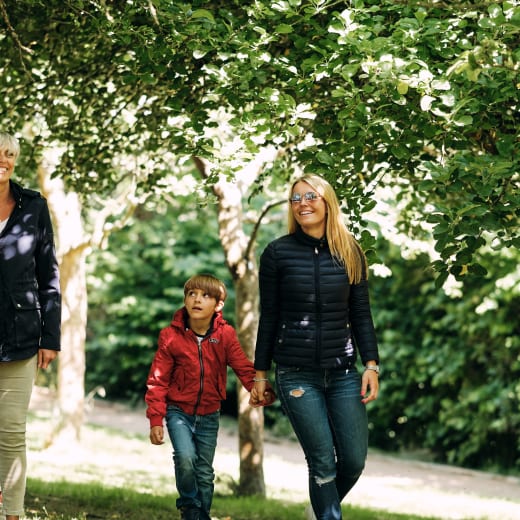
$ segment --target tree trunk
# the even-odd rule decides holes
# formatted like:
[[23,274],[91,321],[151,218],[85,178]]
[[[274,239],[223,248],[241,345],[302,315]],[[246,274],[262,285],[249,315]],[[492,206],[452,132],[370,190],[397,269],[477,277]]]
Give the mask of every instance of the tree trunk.
[[63,182],[59,179],[51,179],[55,157],[51,156],[53,152],[48,150],[37,170],[40,188],[47,200],[52,217],[60,270],[62,297],[62,349],[58,357],[58,381],[57,418],[47,440],[47,446],[59,441],[71,443],[79,441],[84,418],[84,404],[85,344],[87,317],[86,261],[88,241],[85,237],[81,216],[81,204],[76,193],[66,193]]
[[[62,299],[62,349],[58,359],[58,381],[57,418],[46,444],[48,445],[59,442],[78,442],[81,437],[81,430],[84,420],[85,392],[85,349],[88,302],[86,274],[86,260],[91,248],[101,246],[106,240],[110,233],[122,228],[134,212],[138,202],[134,197],[135,183],[131,183],[117,194],[106,200],[104,206],[95,212],[89,212],[92,234],[85,234],[82,215],[83,211],[81,200],[76,192],[67,192],[61,178],[50,178],[61,153],[59,149],[45,149],[38,170],[39,185],[43,196],[47,199],[52,218],[60,268]],[[110,216],[110,226],[104,226]]]
[[[226,259],[227,265],[234,281],[236,294],[236,317],[238,338],[247,356],[252,360],[258,323],[257,313],[258,305],[258,270],[254,257],[252,244],[244,231],[244,221],[242,209],[242,199],[256,176],[237,174],[236,181],[231,182],[222,174],[219,181],[211,187],[218,200],[218,212],[219,236]],[[238,414],[240,471],[238,491],[241,495],[265,495],[265,487],[263,469],[263,444],[264,422],[263,408],[251,408],[248,403],[250,394],[238,383]],[[203,178],[208,178],[207,165],[202,159],[195,157],[194,161]],[[262,164],[251,164],[252,169],[260,169]]]
[[[249,394],[240,384],[238,393],[239,421],[240,479],[238,489],[240,495],[258,495],[265,496],[265,486],[263,468],[263,450],[264,416],[263,408],[253,408],[248,404]],[[237,280],[235,285],[236,297],[236,311],[237,331],[242,347],[251,360],[254,356],[254,349],[258,323],[258,276],[256,265],[251,262],[243,277]]]
[[62,303],[63,307],[62,328],[62,351],[59,356],[58,381],[58,398],[59,420],[54,429],[52,442],[57,440],[66,442],[79,441],[81,436],[81,430],[84,420],[84,403],[85,347],[87,316],[86,259],[86,249],[72,249],[62,256],[60,272],[62,279]]

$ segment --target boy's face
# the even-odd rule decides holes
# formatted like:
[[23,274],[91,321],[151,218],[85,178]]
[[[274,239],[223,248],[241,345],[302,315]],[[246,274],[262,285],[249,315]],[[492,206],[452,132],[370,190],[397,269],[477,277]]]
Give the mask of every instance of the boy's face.
[[191,289],[185,296],[184,303],[190,318],[198,320],[210,320],[214,313],[222,309],[224,302],[220,301],[199,289]]

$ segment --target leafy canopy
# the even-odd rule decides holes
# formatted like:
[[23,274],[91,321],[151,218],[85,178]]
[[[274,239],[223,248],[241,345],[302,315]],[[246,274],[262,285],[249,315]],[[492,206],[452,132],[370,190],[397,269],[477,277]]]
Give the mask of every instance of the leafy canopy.
[[[314,0],[179,2],[174,0],[65,1],[1,0],[0,72],[2,121],[18,131],[30,124],[36,146],[63,146],[58,173],[77,191],[108,193],[115,184],[133,179],[145,193],[157,188],[173,163],[193,155],[210,158],[215,165],[214,173],[234,174],[238,155],[242,161],[262,146],[273,144],[283,152],[286,162],[327,176],[336,186],[357,226],[365,226],[362,215],[377,203],[378,188],[390,187],[402,208],[402,229],[414,235],[434,233],[440,284],[449,276],[484,275],[486,270],[475,261],[475,252],[490,244],[493,248],[519,247],[518,225],[519,197],[518,80],[520,13],[518,1],[397,2],[388,0],[354,0],[348,4],[331,0]],[[230,127],[234,147],[230,150],[212,130],[224,120]],[[364,246],[370,248],[370,235],[363,236]]]

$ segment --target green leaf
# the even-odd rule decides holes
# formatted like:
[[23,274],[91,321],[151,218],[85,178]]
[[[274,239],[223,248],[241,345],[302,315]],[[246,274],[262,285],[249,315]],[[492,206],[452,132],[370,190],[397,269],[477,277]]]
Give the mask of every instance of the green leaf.
[[326,152],[322,151],[321,151],[316,154],[316,159],[321,163],[329,165],[333,165],[334,164],[334,160],[332,156]]
[[447,270],[439,273],[435,280],[435,287],[439,289],[440,288],[443,286],[447,279],[449,275],[448,271]]
[[473,122],[473,117],[468,115],[463,115],[465,116],[461,116],[454,119],[454,124],[457,126],[470,126]]
[[423,180],[418,184],[417,189],[421,191],[429,191],[433,189],[437,184],[435,181],[431,180]]
[[276,33],[283,34],[288,34],[292,33],[294,29],[293,28],[291,25],[285,24],[280,24],[276,26],[275,31]]
[[486,276],[488,274],[488,270],[483,266],[482,265],[477,263],[473,263],[468,266],[468,269],[470,273],[477,276],[482,277]]
[[399,80],[397,84],[397,91],[400,95],[404,95],[407,94],[409,87],[408,83],[406,81],[400,80]]
[[197,19],[202,18],[206,19],[212,22],[212,23],[216,23],[212,13],[209,10],[205,9],[197,9],[191,13],[191,18]]

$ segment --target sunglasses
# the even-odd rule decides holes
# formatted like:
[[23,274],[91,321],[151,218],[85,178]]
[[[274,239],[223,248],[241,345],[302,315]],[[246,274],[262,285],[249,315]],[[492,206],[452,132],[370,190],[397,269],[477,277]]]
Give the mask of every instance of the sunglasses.
[[294,193],[289,200],[290,203],[295,204],[301,203],[303,199],[307,202],[313,202],[321,198],[321,196],[315,192],[307,192],[303,194],[303,195],[299,193]]

